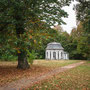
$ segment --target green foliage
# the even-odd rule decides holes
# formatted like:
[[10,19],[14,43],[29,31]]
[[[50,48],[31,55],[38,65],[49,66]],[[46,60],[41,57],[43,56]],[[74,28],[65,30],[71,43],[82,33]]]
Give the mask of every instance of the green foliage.
[[76,12],[77,16],[77,20],[81,23],[82,23],[82,28],[83,32],[80,38],[80,40],[78,46],[78,51],[83,54],[84,57],[88,59],[90,59],[90,0],[76,0],[79,2],[76,6],[75,8],[77,13]]
[[0,58],[1,61],[16,61],[17,60],[17,56],[12,55],[8,53],[7,54],[3,54]]
[[33,60],[37,57],[37,55],[33,49],[31,53],[28,49],[27,51],[26,49],[27,55],[28,60],[31,65],[33,64]]
[[4,44],[2,48],[0,48],[0,60],[4,60],[7,61],[12,60],[16,60],[17,59],[16,50],[9,46],[11,45],[7,44],[5,47]]
[[62,30],[61,29],[58,33],[58,30],[51,29],[50,26],[55,24],[56,22],[59,24],[60,24],[64,23],[62,19],[60,18],[65,17],[67,17],[68,16],[66,12],[63,10],[62,11],[62,7],[70,4],[72,0],[25,0],[0,0],[0,42],[0,58],[7,59],[7,60],[14,56],[22,51],[23,52],[27,52],[28,59],[29,59],[31,64],[33,63],[33,59],[38,58],[45,58],[45,49],[48,43],[53,41],[60,42],[66,51],[69,52],[70,56],[70,59],[89,59],[90,57],[90,31],[90,11],[89,7],[90,5],[88,5],[89,0],[87,1],[85,0],[81,2],[81,0],[76,0],[80,2],[81,3],[76,6],[77,14],[77,19],[82,21],[78,26],[77,28],[73,28],[73,29],[70,35]]
[[[80,22],[77,27],[77,29],[72,29],[71,36],[72,38],[71,42],[72,40],[73,50],[72,48],[70,55],[71,53],[71,58],[76,59],[90,59],[90,45],[89,47],[90,44],[88,43],[89,39],[88,41],[88,36],[86,36],[86,32],[84,26],[83,27],[83,22]],[[71,45],[71,47],[72,47],[72,46]]]
[[[55,24],[57,21],[60,24],[64,23],[62,19],[60,18],[65,17],[67,17],[68,16],[66,12],[62,9],[62,7],[70,4],[71,2],[71,0],[66,1],[66,0],[33,0],[0,0],[0,45],[1,43],[0,47],[1,49],[5,48],[8,45],[10,45],[11,49],[15,49],[18,53],[16,54],[20,53],[20,51],[24,52],[29,46],[30,51],[32,51],[32,49],[36,50],[40,50],[37,48],[41,48],[41,44],[42,45],[44,44],[43,41],[45,40],[45,45],[51,40],[51,39],[46,39],[46,35],[47,36],[50,38],[49,33],[48,34],[51,25]],[[41,35],[41,33],[48,33],[45,35]],[[44,49],[42,46],[42,50],[46,49],[44,45]],[[0,52],[2,54],[3,52],[3,50],[1,50],[2,52]],[[51,33],[51,30],[50,31]]]
[[[79,39],[77,49],[79,53],[83,54],[83,58],[84,57],[88,59],[90,59],[90,0],[84,0],[80,1],[82,0],[76,0],[79,2],[76,6],[76,10],[77,14],[76,12],[77,16],[77,20],[81,23],[79,25],[83,26],[82,27],[82,34],[79,38],[81,39]],[[79,29],[80,31],[80,28]]]

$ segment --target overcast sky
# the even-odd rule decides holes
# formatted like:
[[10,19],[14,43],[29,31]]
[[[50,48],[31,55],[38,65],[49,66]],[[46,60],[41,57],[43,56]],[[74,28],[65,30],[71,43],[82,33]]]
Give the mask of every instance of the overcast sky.
[[66,6],[62,8],[69,14],[68,18],[63,18],[63,19],[66,23],[66,25],[61,25],[65,32],[66,30],[69,34],[74,26],[75,28],[76,26],[76,15],[74,10],[73,9],[73,5],[77,3],[75,0],[73,3],[72,2],[70,6]]

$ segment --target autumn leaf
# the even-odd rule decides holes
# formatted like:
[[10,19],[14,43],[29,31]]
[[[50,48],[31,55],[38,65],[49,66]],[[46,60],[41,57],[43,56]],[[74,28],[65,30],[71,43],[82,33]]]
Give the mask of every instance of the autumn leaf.
[[34,40],[34,43],[36,43],[36,40]]
[[31,33],[34,31],[32,30],[28,31]]
[[32,36],[30,34],[30,39],[32,39]]
[[17,53],[21,53],[20,50],[17,50]]

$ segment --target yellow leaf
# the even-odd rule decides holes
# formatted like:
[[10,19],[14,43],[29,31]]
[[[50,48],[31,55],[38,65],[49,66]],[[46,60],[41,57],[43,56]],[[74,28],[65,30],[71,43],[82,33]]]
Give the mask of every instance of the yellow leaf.
[[36,43],[36,40],[34,40],[34,43]]
[[21,53],[18,49],[17,53]]

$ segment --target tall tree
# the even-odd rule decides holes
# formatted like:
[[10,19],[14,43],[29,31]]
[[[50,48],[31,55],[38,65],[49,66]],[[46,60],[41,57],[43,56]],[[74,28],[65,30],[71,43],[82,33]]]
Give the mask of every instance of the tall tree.
[[[38,26],[37,22],[33,24],[33,22],[37,21],[38,18],[41,22],[42,21],[44,20],[49,26],[57,22],[60,23],[58,24],[64,23],[62,19],[60,18],[63,17],[67,17],[67,13],[62,10],[61,8],[66,5],[69,5],[71,1],[72,0],[0,0],[0,33],[1,37],[5,37],[3,41],[3,42],[7,40],[6,35],[7,37],[7,34],[13,33],[15,35],[16,39],[16,43],[15,43],[18,49],[18,54],[17,52],[18,58],[18,66],[16,67],[23,69],[29,68],[29,65],[27,61],[27,54],[24,47],[28,47],[27,46],[25,42],[27,41],[24,41],[24,39],[26,35],[27,37],[26,32],[28,32],[27,26],[29,25],[29,28],[33,28],[35,32],[35,30],[36,30]],[[28,21],[32,22],[28,24],[27,23]]]
[[87,55],[86,56],[89,58],[87,59],[90,59],[90,57],[89,57],[88,57],[89,56],[90,56],[90,50],[89,51],[90,47],[90,0],[76,0],[80,3],[78,3],[75,8],[76,9],[77,19],[79,22],[82,22],[83,29],[83,33],[82,37],[86,40],[83,40],[84,45],[86,41],[86,45],[88,46],[87,54],[88,54],[88,56]]

